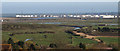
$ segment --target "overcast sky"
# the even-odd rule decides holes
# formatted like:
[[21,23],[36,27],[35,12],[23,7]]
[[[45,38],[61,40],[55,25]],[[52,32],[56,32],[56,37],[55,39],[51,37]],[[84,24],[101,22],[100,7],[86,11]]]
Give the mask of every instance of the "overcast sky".
[[120,0],[0,0],[3,2],[116,2],[120,1]]

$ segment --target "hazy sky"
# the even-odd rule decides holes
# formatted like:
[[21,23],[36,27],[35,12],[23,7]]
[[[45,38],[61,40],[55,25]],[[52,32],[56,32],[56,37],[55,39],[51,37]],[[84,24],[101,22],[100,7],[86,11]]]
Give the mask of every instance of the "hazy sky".
[[0,0],[3,2],[116,2],[120,1],[120,0]]
[[21,12],[26,13],[80,13],[91,12],[89,13],[94,12],[117,12],[118,8],[118,3],[116,2],[6,2],[4,3],[3,4],[2,9],[3,13],[23,13]]

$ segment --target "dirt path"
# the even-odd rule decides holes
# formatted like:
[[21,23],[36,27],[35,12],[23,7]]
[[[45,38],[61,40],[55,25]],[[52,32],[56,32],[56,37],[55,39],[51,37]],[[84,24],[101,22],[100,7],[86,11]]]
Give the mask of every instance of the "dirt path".
[[[84,38],[90,39],[98,42],[99,43],[104,43],[102,40],[94,38],[98,36],[94,36],[88,35],[84,33],[78,33],[75,31],[72,32],[76,35],[85,36]],[[99,35],[98,37],[100,37]]]

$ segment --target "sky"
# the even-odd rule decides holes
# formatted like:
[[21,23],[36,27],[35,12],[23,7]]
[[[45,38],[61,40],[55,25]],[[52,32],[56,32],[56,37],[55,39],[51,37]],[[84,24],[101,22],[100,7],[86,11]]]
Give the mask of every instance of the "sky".
[[97,13],[102,12],[117,12],[118,10],[118,3],[116,2],[4,2],[2,5],[2,10],[3,8],[2,12],[5,13],[90,13],[95,12]]
[[0,0],[3,2],[116,2],[120,1],[120,0]]

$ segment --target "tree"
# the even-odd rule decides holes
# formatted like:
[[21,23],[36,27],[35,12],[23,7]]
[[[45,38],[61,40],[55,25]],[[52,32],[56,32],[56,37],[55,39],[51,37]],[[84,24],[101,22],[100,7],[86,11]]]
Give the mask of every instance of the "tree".
[[14,43],[12,38],[9,38],[8,40],[8,44],[9,44],[13,45]]
[[80,43],[79,46],[80,48],[85,49],[86,47],[84,44]]
[[13,46],[12,44],[12,49],[13,47],[14,51],[18,51],[19,49],[19,47],[15,42]]
[[67,33],[72,34],[74,33],[70,30],[64,31]]
[[24,46],[24,42],[22,41],[18,41],[17,43],[19,46],[23,48]]
[[44,38],[47,38],[47,35],[44,35]]
[[16,43],[15,44],[12,38],[9,38],[8,40],[8,44],[11,44],[13,49],[16,51],[20,48],[19,47]]
[[98,27],[98,31],[101,31],[101,29],[102,28]]
[[102,39],[100,42],[100,43],[104,43]]
[[9,34],[9,36],[14,36],[13,32],[12,34]]
[[35,47],[32,43],[29,48],[29,50],[35,50]]
[[110,30],[110,28],[108,27],[103,27],[102,30],[104,32],[109,32]]

